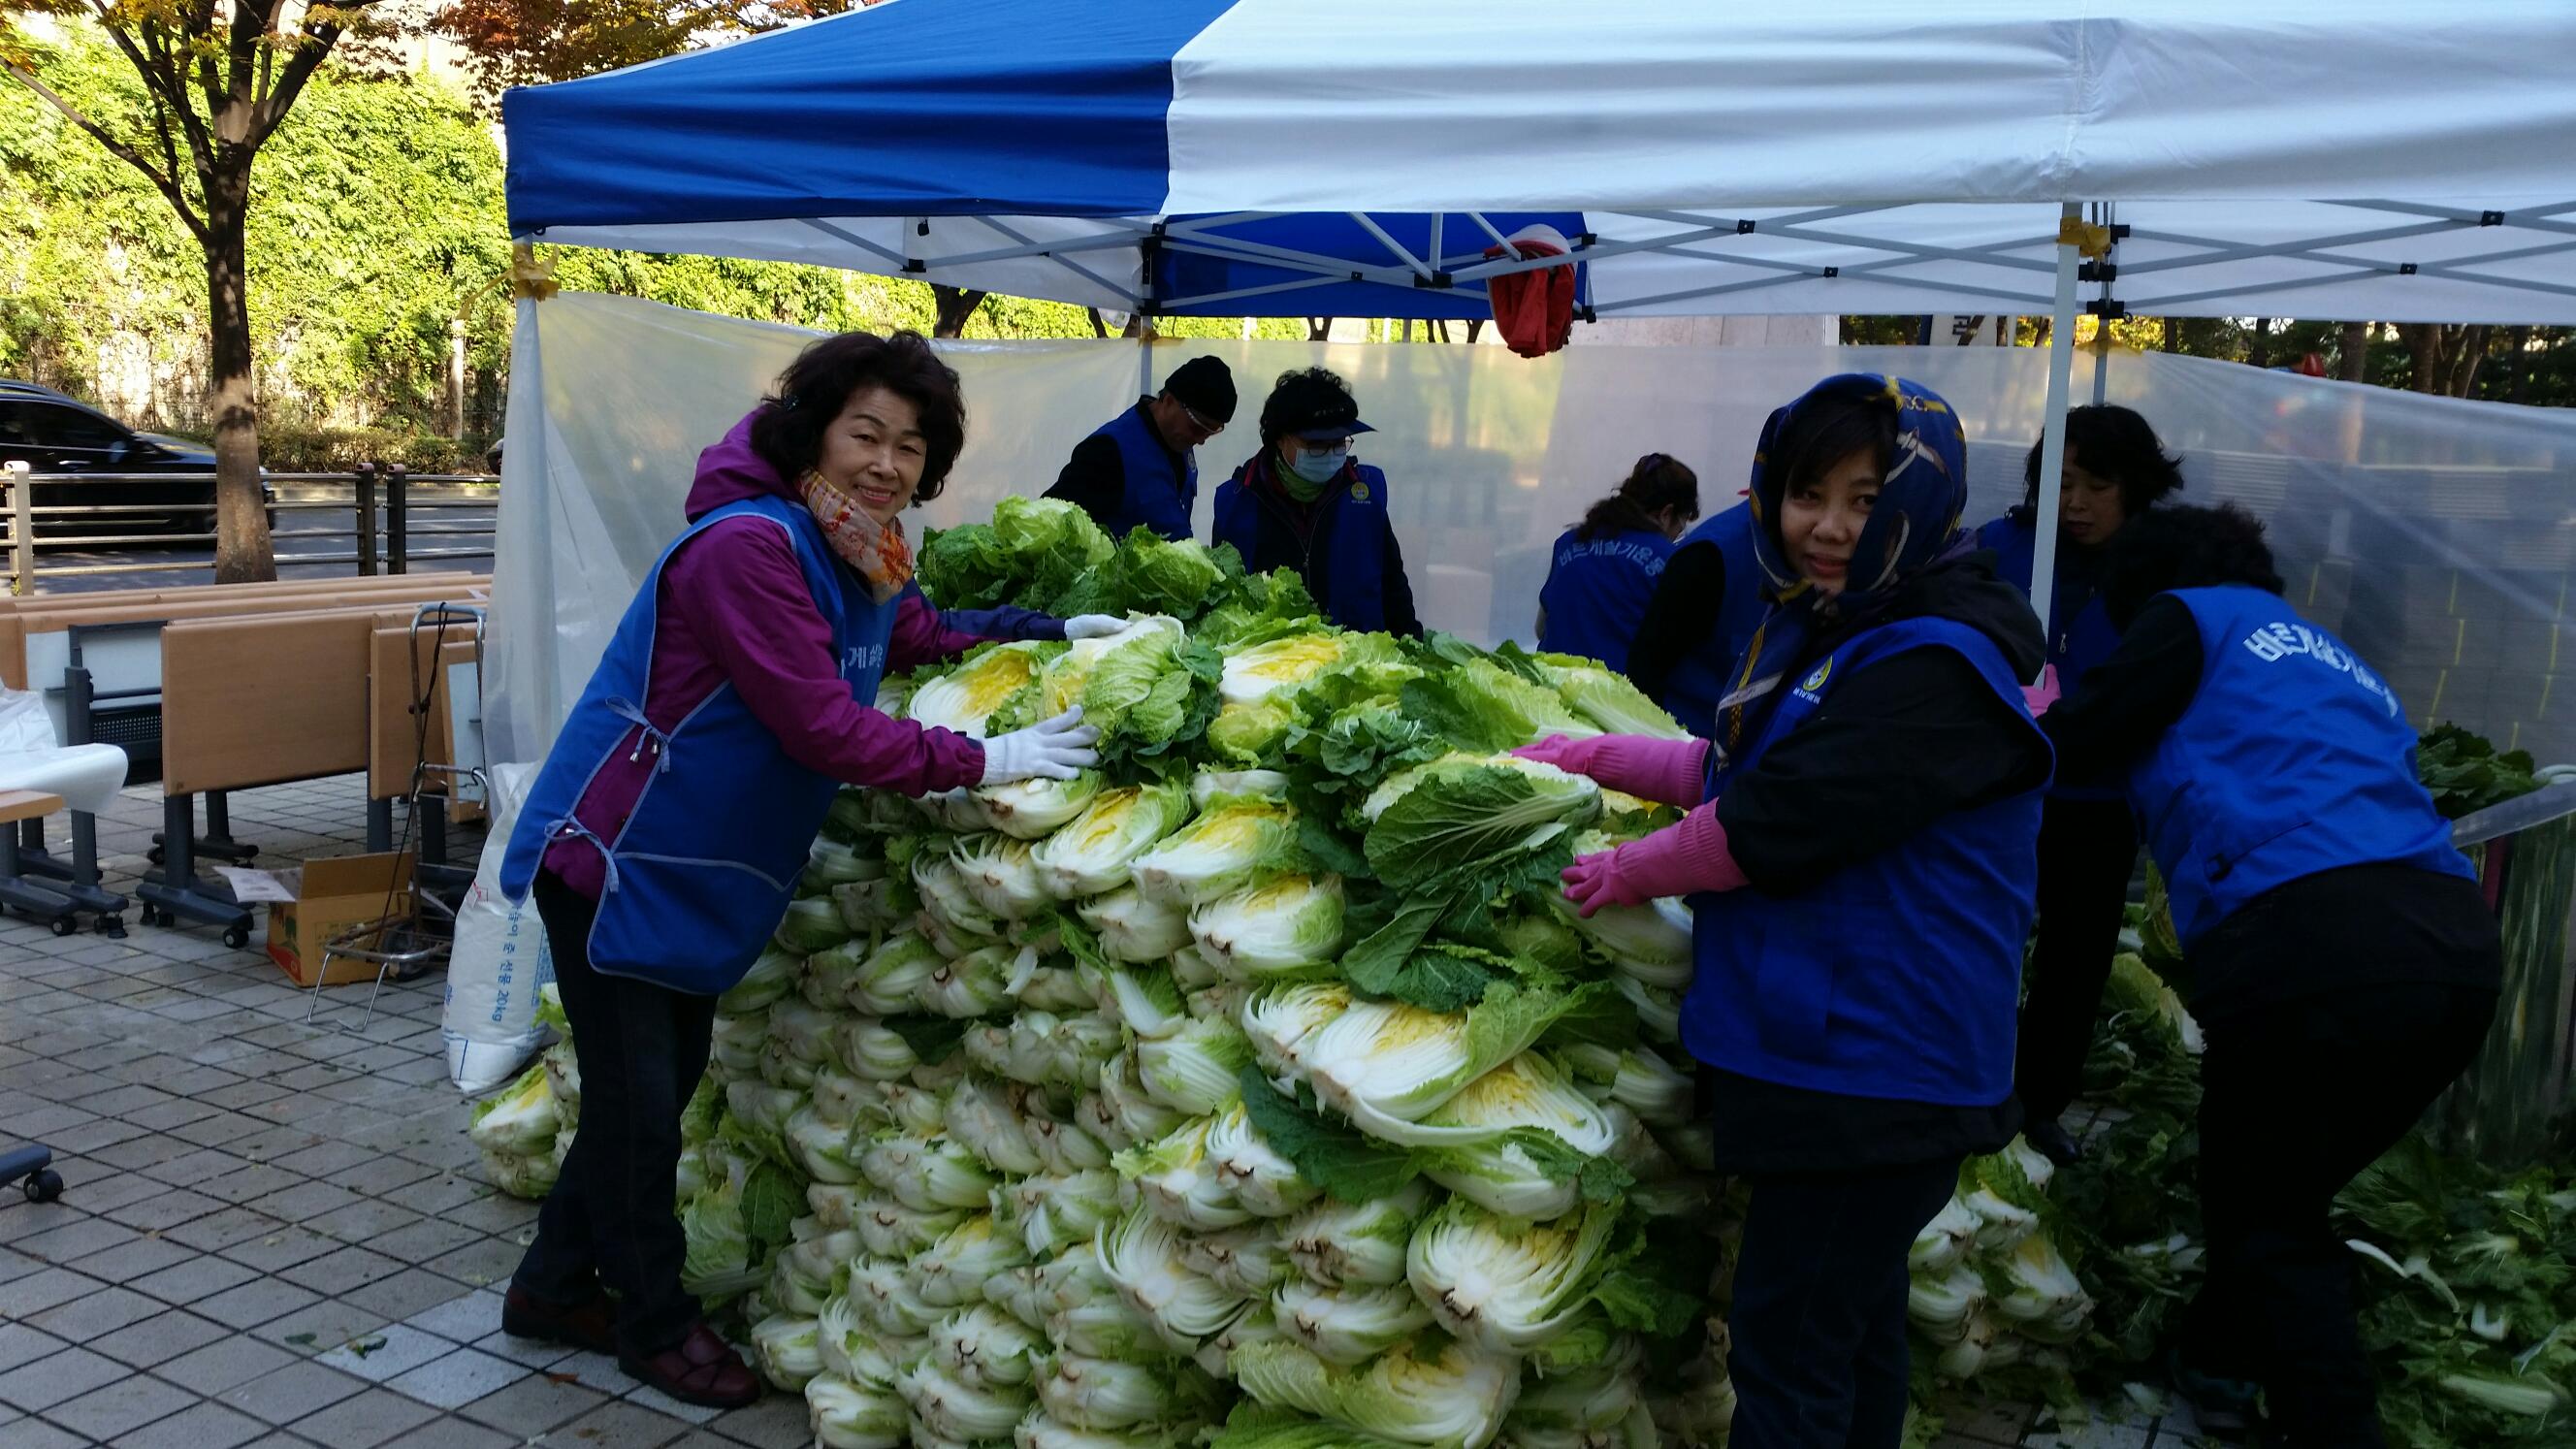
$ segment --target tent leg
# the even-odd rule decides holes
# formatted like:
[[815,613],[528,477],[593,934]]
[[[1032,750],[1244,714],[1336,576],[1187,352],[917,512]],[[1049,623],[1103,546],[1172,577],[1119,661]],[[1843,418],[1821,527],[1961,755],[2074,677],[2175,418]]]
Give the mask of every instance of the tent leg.
[[1151,340],[1150,321],[1138,326],[1138,349],[1137,353],[1138,373],[1138,396],[1151,397],[1156,393],[1151,373]]
[[[2036,546],[2031,583],[2032,606],[2045,628],[2050,618],[2063,466],[2065,423],[2070,398],[2080,249],[2072,238],[2062,236],[2057,248],[2048,381],[2038,484]],[[2067,223],[2080,223],[2082,215],[2079,203],[2065,203],[2061,215]]]

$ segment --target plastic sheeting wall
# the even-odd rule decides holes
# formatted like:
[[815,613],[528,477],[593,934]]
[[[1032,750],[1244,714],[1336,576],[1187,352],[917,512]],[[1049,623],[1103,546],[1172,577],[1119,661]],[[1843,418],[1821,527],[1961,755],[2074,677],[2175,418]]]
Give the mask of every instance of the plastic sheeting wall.
[[[2561,626],[2576,555],[2576,414],[2431,398],[2187,358],[2119,353],[2109,358],[2108,398],[2143,411],[2184,459],[2189,501],[2240,501],[2268,518],[2293,603],[2341,633],[2394,683],[2418,722],[2451,719],[2551,759],[2576,758],[2576,689],[2557,691]],[[1755,436],[1769,411],[1832,371],[1898,371],[1945,394],[1969,427],[1973,523],[2020,499],[2023,457],[2043,418],[2046,353],[2014,348],[1579,348],[1531,362],[1495,347],[1189,342],[1151,348],[1152,378],[1200,352],[1226,359],[1244,396],[1233,428],[1201,448],[1200,537],[1215,485],[1257,446],[1255,419],[1271,378],[1319,362],[1349,378],[1374,432],[1357,440],[1361,457],[1387,471],[1392,508],[1426,623],[1481,641],[1529,638],[1551,542],[1646,451],[1672,452],[1700,471],[1704,509],[1727,506],[1742,489]],[[522,307],[510,402],[488,728],[494,759],[538,758],[657,552],[676,534],[696,452],[725,433],[812,334],[614,298],[569,294]],[[1139,347],[1129,342],[948,344],[969,398],[969,443],[944,496],[912,514],[916,530],[980,519],[1005,494],[1043,492],[1075,443],[1139,394]],[[2089,398],[2093,357],[2078,359],[2076,398]]]

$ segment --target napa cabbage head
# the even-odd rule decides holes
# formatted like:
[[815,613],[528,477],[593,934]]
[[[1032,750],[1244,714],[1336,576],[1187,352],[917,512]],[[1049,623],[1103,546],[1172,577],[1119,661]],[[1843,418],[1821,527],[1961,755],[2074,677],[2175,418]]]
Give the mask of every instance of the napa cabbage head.
[[1406,1342],[1433,1322],[1432,1314],[1407,1285],[1331,1289],[1300,1278],[1278,1286],[1272,1298],[1273,1317],[1282,1331],[1331,1365],[1351,1368]]
[[1590,1306],[1592,1292],[1610,1250],[1620,1211],[1615,1205],[1593,1205],[1548,1223],[1532,1223],[1495,1214],[1455,1197],[1426,1218],[1407,1247],[1408,1282],[1445,1329],[1462,1340],[1496,1353],[1527,1354],[1564,1335]]
[[1343,943],[1344,890],[1339,875],[1284,874],[1196,906],[1189,915],[1190,931],[1209,960],[1229,979],[1252,982],[1310,973],[1337,960]]
[[1073,820],[1034,847],[1033,860],[1050,891],[1061,901],[1106,893],[1130,882],[1136,861],[1186,820],[1189,809],[1185,785],[1173,783],[1103,789]]
[[907,706],[907,717],[920,724],[979,738],[986,737],[988,720],[1037,684],[1050,661],[1064,653],[1067,646],[1040,641],[1024,641],[997,645],[972,654],[945,674],[918,685]]
[[1387,1196],[1356,1204],[1321,1198],[1287,1219],[1280,1231],[1289,1258],[1311,1283],[1327,1288],[1384,1288],[1405,1282],[1405,1252],[1416,1226],[1432,1206],[1432,1192],[1418,1180]]
[[1679,722],[1636,687],[1627,677],[1592,660],[1560,655],[1539,655],[1534,664],[1567,705],[1602,732],[1680,741],[1691,737]]
[[1077,903],[1076,914],[1096,934],[1102,953],[1117,961],[1139,964],[1160,963],[1192,939],[1187,912],[1171,904],[1147,897],[1133,883]]
[[1101,1269],[1125,1301],[1155,1327],[1168,1350],[1185,1355],[1230,1324],[1245,1308],[1248,1300],[1191,1269],[1184,1259],[1182,1234],[1175,1226],[1141,1207],[1101,1229],[1095,1244]]
[[1357,999],[1347,982],[1318,981],[1266,987],[1249,994],[1238,1009],[1237,1018],[1265,1074],[1283,1085],[1305,1077],[1307,1045],[1324,1026],[1349,1011]]
[[1278,762],[1289,731],[1299,716],[1289,705],[1272,699],[1224,703],[1209,724],[1205,737],[1208,750],[1220,761],[1246,766]]
[[1005,834],[987,833],[961,839],[951,856],[965,889],[983,909],[1001,921],[1022,921],[1055,903],[1035,865],[1030,843]]
[[1135,860],[1134,880],[1147,897],[1177,907],[1194,906],[1249,885],[1257,876],[1301,864],[1296,811],[1284,803],[1255,796],[1214,797],[1195,820]]
[[818,1322],[813,1318],[778,1314],[752,1326],[751,1335],[754,1356],[767,1379],[775,1386],[791,1392],[799,1391],[822,1370]]
[[1371,661],[1395,662],[1401,654],[1392,637],[1380,634],[1360,634],[1324,627],[1306,632],[1292,633],[1227,653],[1220,688],[1228,704],[1256,704],[1283,692],[1292,691],[1329,671]]
[[1479,1449],[1493,1440],[1518,1396],[1522,1376],[1516,1359],[1427,1333],[1356,1368],[1336,1368],[1300,1343],[1284,1338],[1246,1344],[1234,1352],[1229,1363],[1241,1388],[1262,1404],[1301,1411],[1371,1435],[1428,1449]]
[[1381,881],[1400,892],[1495,861],[1540,848],[1591,823],[1601,811],[1601,789],[1588,778],[1512,755],[1485,756],[1458,754],[1392,776],[1364,801],[1364,851]]
[[1070,781],[1039,778],[984,787],[973,792],[974,797],[993,829],[1022,840],[1039,840],[1073,819],[1103,786],[1104,778],[1098,771],[1084,771]]
[[1402,1002],[1363,1000],[1321,1026],[1299,1048],[1305,1075],[1321,1099],[1349,1115],[1365,1111],[1380,1117],[1417,1122],[1486,1073],[1533,1045],[1558,1019],[1597,1003],[1607,988],[1596,982],[1564,991],[1529,988],[1505,981],[1490,987],[1478,1004],[1464,1013],[1437,1013]]

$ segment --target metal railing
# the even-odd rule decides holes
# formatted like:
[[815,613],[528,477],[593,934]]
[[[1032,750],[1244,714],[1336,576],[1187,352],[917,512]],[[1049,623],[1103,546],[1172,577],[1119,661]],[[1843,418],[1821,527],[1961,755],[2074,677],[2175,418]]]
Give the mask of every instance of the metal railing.
[[[215,544],[214,474],[209,472],[41,473],[22,463],[0,464],[7,508],[0,512],[13,594],[36,593],[46,580],[213,569],[213,559],[197,555]],[[351,567],[361,576],[408,573],[413,564],[491,559],[497,526],[498,477],[490,475],[415,475],[401,464],[364,464],[343,473],[265,473],[272,496],[267,505],[280,570]],[[82,495],[131,498],[142,489],[169,495],[143,501],[70,501]],[[317,540],[348,541],[347,549],[305,550]],[[307,517],[328,522],[303,527]]]

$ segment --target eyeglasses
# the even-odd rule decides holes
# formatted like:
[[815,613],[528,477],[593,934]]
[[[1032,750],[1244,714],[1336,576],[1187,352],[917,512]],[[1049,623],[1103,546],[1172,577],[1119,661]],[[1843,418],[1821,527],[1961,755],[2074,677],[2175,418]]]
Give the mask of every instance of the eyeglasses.
[[1211,438],[1220,434],[1224,431],[1225,424],[1211,421],[1203,417],[1187,404],[1174,397],[1174,402],[1179,406],[1190,423]]

